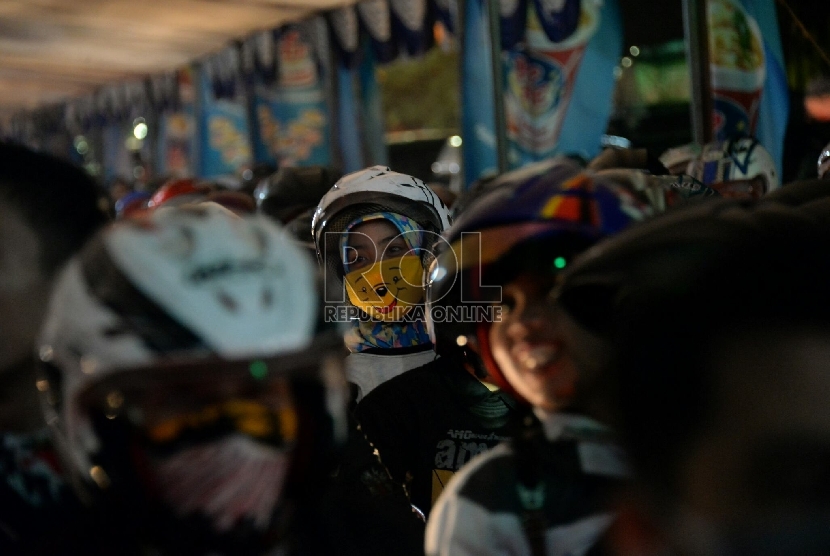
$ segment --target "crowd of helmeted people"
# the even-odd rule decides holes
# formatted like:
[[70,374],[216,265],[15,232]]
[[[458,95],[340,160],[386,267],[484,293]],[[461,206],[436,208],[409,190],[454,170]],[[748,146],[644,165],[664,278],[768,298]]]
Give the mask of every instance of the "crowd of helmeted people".
[[345,175],[326,167],[270,169],[233,188],[195,179],[169,179],[102,203],[101,189],[87,174],[67,162],[8,143],[0,149],[0,554],[393,555],[799,555],[830,554],[830,149],[819,157],[815,179],[781,184],[768,151],[750,137],[654,152],[608,148],[591,160],[563,155],[476,182],[459,195],[380,165]]

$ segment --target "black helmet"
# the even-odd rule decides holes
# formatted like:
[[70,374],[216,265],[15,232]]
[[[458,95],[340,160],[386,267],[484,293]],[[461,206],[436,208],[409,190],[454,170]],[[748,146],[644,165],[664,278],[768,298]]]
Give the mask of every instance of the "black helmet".
[[287,223],[306,210],[316,207],[322,197],[342,175],[333,168],[322,166],[310,166],[308,167],[283,167],[259,183],[254,192],[254,197],[259,211],[273,218],[282,223]]

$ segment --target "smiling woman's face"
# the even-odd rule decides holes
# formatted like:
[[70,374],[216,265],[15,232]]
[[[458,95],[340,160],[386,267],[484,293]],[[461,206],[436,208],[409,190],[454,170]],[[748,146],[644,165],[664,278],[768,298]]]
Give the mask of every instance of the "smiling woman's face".
[[403,237],[397,228],[387,220],[379,218],[362,223],[354,227],[349,233],[346,249],[344,264],[347,268],[347,272],[367,267],[381,260],[403,256],[409,249]]
[[534,406],[550,412],[572,409],[581,404],[586,389],[592,388],[608,356],[608,348],[603,341],[578,325],[549,295],[555,283],[555,276],[524,273],[502,287],[502,319],[492,324],[488,333],[493,357],[504,377],[518,393]]

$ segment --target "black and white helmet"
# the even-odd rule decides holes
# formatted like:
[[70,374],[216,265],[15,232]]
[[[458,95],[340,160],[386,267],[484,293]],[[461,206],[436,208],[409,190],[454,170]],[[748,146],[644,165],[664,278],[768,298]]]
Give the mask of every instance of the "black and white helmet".
[[[777,174],[774,160],[768,150],[756,139],[749,137],[739,137],[721,141],[715,141],[704,145],[700,155],[689,163],[685,173],[700,182],[717,190],[721,195],[729,197],[759,197],[781,187],[780,179]],[[754,185],[752,180],[758,180],[761,185]]]
[[[341,334],[324,332],[314,261],[280,228],[264,216],[239,217],[211,204],[156,212],[145,218],[120,222],[99,233],[64,269],[55,287],[39,342],[40,374],[38,383],[45,414],[68,472],[79,492],[90,504],[122,504],[147,531],[173,531],[189,546],[226,546],[242,552],[273,536],[279,515],[295,454],[313,444],[315,453],[336,445],[345,432]],[[316,438],[303,437],[312,428]],[[200,489],[210,482],[211,492]]]
[[377,212],[391,212],[400,214],[417,222],[426,232],[437,236],[451,225],[450,210],[424,182],[412,176],[395,172],[384,166],[374,166],[347,175],[340,179],[321,200],[315,212],[312,223],[312,230],[319,260],[325,266],[327,274],[342,280],[343,270],[339,250],[339,237],[350,223],[361,216]]
[[830,143],[828,143],[822,150],[818,158],[817,163],[817,173],[818,177],[823,179],[830,176]]

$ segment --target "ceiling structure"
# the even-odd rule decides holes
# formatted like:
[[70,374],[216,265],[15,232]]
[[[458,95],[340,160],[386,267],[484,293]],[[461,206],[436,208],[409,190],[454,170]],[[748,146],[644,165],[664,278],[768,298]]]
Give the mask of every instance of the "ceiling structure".
[[231,41],[308,16],[315,12],[339,7],[354,2],[349,0],[0,0],[0,113],[25,110],[93,92],[102,85],[139,78],[174,69],[194,60],[219,50]]
[[[0,0],[0,115],[52,104],[65,99],[92,93],[103,85],[143,78],[156,73],[169,71],[221,49],[234,40],[324,11],[353,3],[359,0]],[[816,72],[830,73],[827,55],[819,50],[830,51],[830,3],[810,0],[778,0],[782,40],[788,65],[815,59]],[[681,2],[661,0],[619,0],[623,14],[626,44],[654,44],[683,37]],[[815,36],[822,44],[805,44],[805,32]]]

